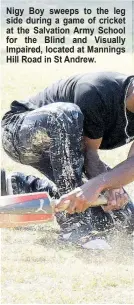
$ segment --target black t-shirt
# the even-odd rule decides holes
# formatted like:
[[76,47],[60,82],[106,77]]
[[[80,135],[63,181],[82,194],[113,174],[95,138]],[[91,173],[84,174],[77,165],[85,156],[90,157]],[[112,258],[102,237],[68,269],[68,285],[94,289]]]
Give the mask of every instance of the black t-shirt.
[[[100,149],[112,149],[124,145],[126,142],[127,136],[125,132],[126,121],[124,107],[124,102],[126,89],[130,81],[134,76],[134,75],[128,76],[123,74],[112,72],[99,72],[95,73],[90,73],[82,75],[78,75],[61,80],[56,82],[35,96],[25,101],[13,101],[11,105],[11,111],[6,114],[3,119],[3,123],[6,123],[13,119],[13,113],[16,120],[18,114],[27,111],[31,111],[50,103],[57,102],[68,102],[77,104],[80,108],[84,116],[84,135],[92,139],[103,138]],[[134,139],[134,114],[128,111],[127,110],[128,125],[127,132],[131,139]]]

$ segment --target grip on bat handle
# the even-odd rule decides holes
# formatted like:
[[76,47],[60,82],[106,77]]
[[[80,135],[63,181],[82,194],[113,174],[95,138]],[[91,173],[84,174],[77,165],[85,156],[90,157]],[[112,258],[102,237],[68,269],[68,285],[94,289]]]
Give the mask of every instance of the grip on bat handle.
[[[63,204],[62,202],[60,207],[59,200],[56,201],[54,201],[51,203],[54,209],[55,209],[55,208],[59,203],[59,206],[57,210],[59,212],[61,212],[67,210],[70,204],[70,200],[66,200]],[[105,205],[107,204],[107,199],[105,195],[106,194],[100,194],[97,200],[98,201],[94,201],[96,202],[90,204],[89,207],[95,207]]]
[[105,195],[106,194],[100,194],[96,202],[93,203],[89,206],[92,207],[106,205],[107,203],[107,199]]

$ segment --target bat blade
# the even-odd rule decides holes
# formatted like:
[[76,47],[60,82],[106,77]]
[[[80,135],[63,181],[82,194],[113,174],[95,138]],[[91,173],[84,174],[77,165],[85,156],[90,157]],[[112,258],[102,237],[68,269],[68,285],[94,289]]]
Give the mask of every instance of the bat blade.
[[[65,203],[57,205],[59,201],[55,200],[52,200],[47,192],[41,192],[37,193],[23,194],[4,196],[0,196],[0,228],[6,227],[14,227],[32,224],[36,224],[48,221],[50,221],[54,220],[54,207],[57,206],[59,212],[62,211],[66,210],[69,204],[70,203]],[[91,207],[103,205],[107,203],[107,202],[106,198],[102,195],[101,195],[96,202],[91,204]]]
[[51,205],[51,201],[48,193],[44,192],[39,192],[41,193],[21,194],[17,195],[1,196],[0,199],[0,227],[14,227],[32,224],[36,224],[48,221],[52,221],[54,218],[53,210]]

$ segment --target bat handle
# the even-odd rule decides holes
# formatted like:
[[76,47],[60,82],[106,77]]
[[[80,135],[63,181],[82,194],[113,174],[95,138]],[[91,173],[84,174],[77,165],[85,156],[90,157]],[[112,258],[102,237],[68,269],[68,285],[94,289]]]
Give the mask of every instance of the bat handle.
[[[107,204],[107,200],[104,194],[100,194],[100,195],[97,200],[89,205],[89,207],[95,207],[105,205]],[[60,204],[62,205],[58,207],[58,212],[60,212],[64,211],[68,208],[70,204],[70,200],[66,200],[63,204]],[[59,204],[60,198],[59,200],[55,201],[57,200],[53,200],[52,199],[51,204],[53,207],[54,208]]]
[[90,203],[92,204],[88,207],[93,207],[107,205],[107,199],[105,195],[106,194],[100,194],[97,200],[93,203]]

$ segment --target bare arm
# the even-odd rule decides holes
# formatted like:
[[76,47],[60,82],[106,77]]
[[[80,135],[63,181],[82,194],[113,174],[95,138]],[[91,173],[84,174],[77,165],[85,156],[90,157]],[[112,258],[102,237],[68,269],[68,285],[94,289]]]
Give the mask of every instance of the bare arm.
[[[125,192],[123,188],[117,189],[110,188],[110,185],[109,187],[109,191],[107,192],[108,198],[107,206],[102,207],[105,212],[107,212],[113,210],[122,208],[128,201],[129,198]],[[130,158],[134,156],[134,143],[133,143],[130,149],[128,156],[128,158]],[[119,180],[120,184],[122,180],[120,180],[124,177],[125,173],[123,172],[122,171],[124,170],[122,170],[120,175],[122,176],[118,178],[120,179]],[[120,169],[121,164],[120,164],[114,169],[116,172],[119,167]],[[114,177],[114,183],[116,182],[116,186],[118,185],[116,181],[116,179],[118,179],[117,177]],[[126,174],[125,178],[127,179],[127,167],[126,169]],[[105,177],[102,178],[104,179],[103,182],[105,179]],[[127,166],[127,163],[125,163],[126,165]],[[114,171],[110,172],[113,173]],[[127,184],[127,180],[126,183],[124,184]],[[123,184],[120,185],[123,186]],[[109,175],[108,178],[109,180]],[[130,174],[131,176],[131,173]]]
[[[106,172],[111,169],[101,161],[98,154],[98,150],[101,144],[102,140],[102,138],[98,139],[90,139],[86,137],[84,137],[85,157],[84,156],[85,162],[85,170],[86,176],[90,179],[95,177],[103,173],[107,173]],[[127,203],[128,199],[128,197],[123,188],[112,188],[107,191],[107,206],[104,206],[103,209],[106,212],[121,208]],[[130,156],[130,152],[132,155],[132,147],[130,151],[128,158]]]
[[[99,174],[104,173],[108,170],[107,169],[104,163],[99,159],[99,155],[98,154],[97,149],[99,149],[102,139],[93,140],[89,139],[86,137],[84,137],[85,151],[85,167],[89,178],[98,176]],[[128,159],[134,156],[134,142],[133,142],[130,148],[128,155]],[[120,169],[121,164],[125,164],[124,162],[118,165],[112,170],[109,172],[111,173],[115,171],[117,172],[118,166]],[[108,172],[107,175],[104,175],[102,176],[109,177]],[[125,184],[121,184],[122,187]],[[126,164],[128,164],[126,159]],[[116,188],[116,187],[112,187],[114,188],[112,189]],[[118,187],[117,185],[117,189]]]
[[134,181],[134,142],[133,142],[128,155],[128,159],[125,161],[116,166],[116,167],[107,173],[102,176],[102,177],[100,175],[100,179],[102,178],[103,183],[103,190],[105,189],[109,189],[118,188],[128,184]]
[[88,137],[84,137],[84,160],[85,172],[88,178],[90,179],[97,176],[102,173],[107,171],[107,167],[105,165],[100,159],[98,154],[98,150],[101,144],[102,140],[102,138],[98,139],[89,139]]
[[[123,186],[128,184],[134,181],[134,156],[132,156],[125,161],[121,163],[117,166],[111,170],[96,177],[90,180],[80,187],[79,187],[73,191],[66,195],[62,197],[59,203],[59,207],[61,208],[65,201],[69,200],[70,204],[68,210],[69,213],[80,212],[82,212],[86,210],[93,203],[97,200],[101,192],[104,191],[111,189],[120,188]],[[57,207],[57,212],[58,210],[58,205]]]
[[102,190],[112,189],[116,188],[120,188],[134,181],[134,155],[118,165],[114,168],[108,172],[98,176],[96,179],[100,180],[100,186]]

